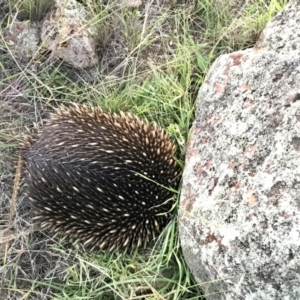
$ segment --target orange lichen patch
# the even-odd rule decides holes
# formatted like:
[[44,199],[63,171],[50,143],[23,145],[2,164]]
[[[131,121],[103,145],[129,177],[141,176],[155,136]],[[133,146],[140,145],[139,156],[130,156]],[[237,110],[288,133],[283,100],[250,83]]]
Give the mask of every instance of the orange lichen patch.
[[236,182],[234,186],[235,189],[239,189],[242,185],[243,184],[239,181],[240,182]]
[[227,119],[214,114],[209,118],[199,123],[199,132],[203,131],[203,128],[206,128],[208,126],[213,126],[224,123]]
[[248,90],[252,87],[251,86],[245,83],[241,83],[243,84],[240,84],[240,88],[244,90]]
[[222,241],[220,240],[222,239],[218,239],[214,234],[210,234],[210,232],[206,237],[205,241],[208,243],[211,243],[215,241],[217,242],[218,246],[221,246]]
[[253,189],[248,189],[246,195],[246,201],[250,207],[255,205],[258,201],[256,196],[254,194],[252,190]]
[[[228,62],[230,61],[226,62],[225,66],[225,70],[224,70],[223,74],[228,77],[228,76],[231,66],[230,62]],[[225,83],[228,81],[227,79]]]
[[242,60],[241,58],[243,57],[243,53],[233,53],[229,55],[231,59],[232,57],[233,61],[233,65],[239,66],[241,64]]
[[183,200],[180,206],[182,210],[187,212],[191,212],[193,208],[193,206],[196,200],[196,196],[193,193],[191,184],[188,184],[186,187],[186,192]]
[[[244,53],[240,51],[241,52],[236,52],[229,54],[229,57],[233,60],[227,63],[225,69],[223,73],[225,75],[228,75],[232,66],[240,66],[242,62],[246,60],[247,59],[244,55]],[[226,84],[227,80],[228,82],[228,76],[227,77],[227,79],[224,80]]]
[[201,165],[202,164],[197,164],[195,170],[196,168],[196,174],[199,175],[200,175],[203,169]]
[[210,160],[206,162],[204,166],[205,166],[206,169],[210,169],[212,164],[212,161]]
[[[191,146],[187,147],[186,158],[188,158],[196,156],[198,153],[198,149],[194,148],[190,145]],[[191,144],[191,141],[190,142]]]
[[197,149],[191,147],[191,148],[187,150],[187,153],[190,155],[188,156],[193,156],[197,154],[198,153]]
[[214,86],[216,93],[217,94],[222,94],[224,91],[224,85],[223,84],[215,83]]
[[258,147],[257,144],[254,144],[252,145],[248,148],[243,151],[244,158],[246,155],[248,158],[252,157],[253,153],[257,150]]
[[199,128],[197,125],[199,124],[195,125],[197,126],[193,125],[189,133],[188,138],[190,138],[192,136],[199,136],[201,134],[202,130],[202,128]]
[[237,162],[233,161],[229,163],[228,167],[232,169],[237,165]]

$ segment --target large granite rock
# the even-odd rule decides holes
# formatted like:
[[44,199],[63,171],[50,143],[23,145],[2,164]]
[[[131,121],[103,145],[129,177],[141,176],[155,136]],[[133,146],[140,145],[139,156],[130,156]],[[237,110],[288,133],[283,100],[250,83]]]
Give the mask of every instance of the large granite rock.
[[221,299],[273,299],[300,299],[300,1],[292,1],[268,24],[255,48],[220,56],[214,63],[198,96],[195,121],[192,128],[187,150],[180,207],[179,226],[181,242],[185,259],[208,300]]

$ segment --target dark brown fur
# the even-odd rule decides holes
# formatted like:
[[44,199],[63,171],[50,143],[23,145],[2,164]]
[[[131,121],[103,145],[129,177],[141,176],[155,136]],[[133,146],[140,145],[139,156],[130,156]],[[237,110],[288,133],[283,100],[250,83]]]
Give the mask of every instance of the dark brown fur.
[[92,108],[84,106],[75,106],[68,109],[59,110],[48,118],[39,132],[27,141],[27,148],[24,152],[24,157],[26,164],[26,172],[25,179],[27,194],[34,208],[36,219],[42,223],[42,227],[51,228],[54,232],[94,249],[108,250],[121,249],[126,251],[140,246],[144,246],[158,235],[169,220],[173,203],[172,194],[166,187],[178,188],[180,168],[174,159],[175,148],[165,131],[157,126],[122,113],[120,115],[104,113],[100,108]]

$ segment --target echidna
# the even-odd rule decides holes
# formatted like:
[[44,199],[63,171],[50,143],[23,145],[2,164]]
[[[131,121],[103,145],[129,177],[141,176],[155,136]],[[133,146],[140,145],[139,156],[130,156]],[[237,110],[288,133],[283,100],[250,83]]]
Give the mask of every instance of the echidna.
[[145,245],[156,237],[167,223],[172,213],[172,193],[168,187],[176,188],[178,184],[180,169],[174,158],[175,148],[167,133],[156,125],[139,119],[129,114],[115,114],[105,113],[99,108],[75,105],[70,108],[63,108],[50,115],[36,136],[32,138],[24,154],[26,169],[25,179],[26,193],[35,211],[36,219],[40,221],[43,228],[49,228],[59,235],[64,236],[74,241],[79,242],[92,249],[109,250],[119,249],[127,251]]

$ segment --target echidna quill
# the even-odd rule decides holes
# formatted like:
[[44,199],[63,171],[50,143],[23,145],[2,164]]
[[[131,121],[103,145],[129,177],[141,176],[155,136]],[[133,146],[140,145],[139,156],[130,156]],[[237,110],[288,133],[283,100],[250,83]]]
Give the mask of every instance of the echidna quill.
[[101,109],[84,106],[74,106],[59,110],[48,118],[39,132],[28,141],[24,156],[26,171],[25,175],[26,193],[34,209],[36,219],[41,222],[43,228],[49,228],[59,235],[80,243],[89,248],[110,251],[116,249],[127,251],[145,245],[159,235],[171,216],[172,200],[173,193],[167,187],[178,188],[180,169],[175,159],[175,147],[167,133],[156,125],[124,113],[116,114],[104,113]]

